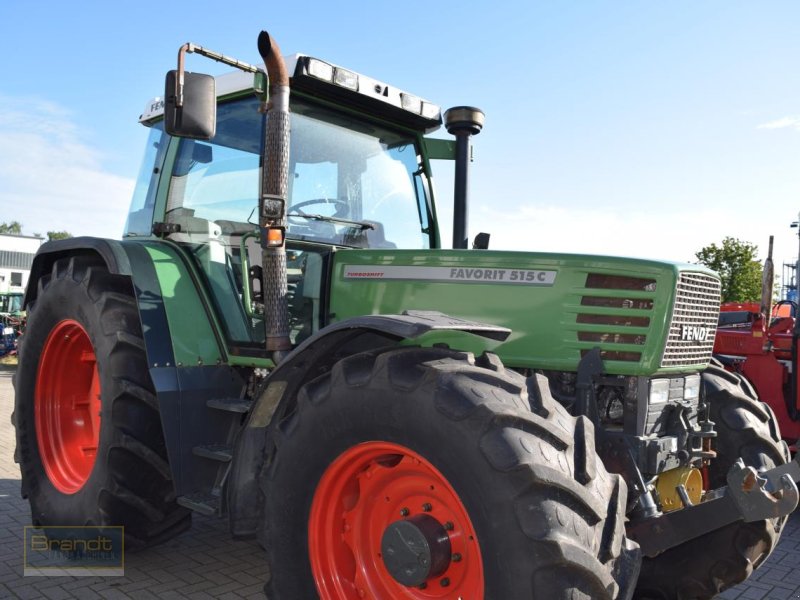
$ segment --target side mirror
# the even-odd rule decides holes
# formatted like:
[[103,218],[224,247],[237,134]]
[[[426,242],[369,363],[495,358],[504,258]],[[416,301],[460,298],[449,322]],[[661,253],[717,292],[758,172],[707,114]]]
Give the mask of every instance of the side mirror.
[[184,81],[182,93],[182,104],[178,106],[177,70],[172,70],[167,73],[165,85],[165,130],[170,135],[195,139],[208,140],[214,137],[216,126],[216,93],[214,77],[200,73],[184,72]]

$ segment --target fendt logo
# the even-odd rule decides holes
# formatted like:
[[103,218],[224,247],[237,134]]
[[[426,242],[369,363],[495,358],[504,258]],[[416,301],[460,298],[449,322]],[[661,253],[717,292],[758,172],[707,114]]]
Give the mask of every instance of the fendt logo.
[[710,339],[713,333],[714,329],[712,328],[697,326],[693,326],[683,325],[681,328],[681,341],[687,341],[704,342]]

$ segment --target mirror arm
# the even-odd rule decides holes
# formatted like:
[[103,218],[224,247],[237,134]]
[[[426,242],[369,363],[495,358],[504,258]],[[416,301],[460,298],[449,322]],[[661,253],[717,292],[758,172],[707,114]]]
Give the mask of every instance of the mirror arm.
[[185,62],[185,55],[188,53],[196,53],[216,61],[241,70],[246,72],[255,73],[263,70],[258,67],[213,51],[189,42],[181,46],[178,53],[176,85],[175,94],[176,101],[175,107],[183,107],[183,97]]

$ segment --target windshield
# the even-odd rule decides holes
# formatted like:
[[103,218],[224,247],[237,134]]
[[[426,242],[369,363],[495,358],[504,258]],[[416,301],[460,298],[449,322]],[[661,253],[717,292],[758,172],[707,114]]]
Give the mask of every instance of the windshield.
[[[292,106],[287,237],[346,246],[417,249],[430,247],[428,210],[420,178],[420,160],[413,136],[387,129],[314,105],[296,101]],[[257,111],[256,99],[243,99],[219,105],[216,135],[209,143],[182,139],[175,159],[166,206],[166,221],[180,224],[182,233],[214,235],[217,225],[222,235],[251,230],[256,219],[260,143],[263,117]]]

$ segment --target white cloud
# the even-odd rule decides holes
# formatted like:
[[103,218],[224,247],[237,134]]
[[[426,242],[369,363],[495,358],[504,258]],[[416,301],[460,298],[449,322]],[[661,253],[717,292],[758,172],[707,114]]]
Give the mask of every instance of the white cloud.
[[0,97],[0,221],[18,221],[23,224],[25,233],[44,233],[54,230],[66,230],[73,234],[120,238],[135,181],[105,172],[99,154],[83,140],[79,129],[66,110],[44,99]]
[[762,124],[757,127],[759,129],[793,129],[800,132],[800,116],[787,116],[785,117]]

